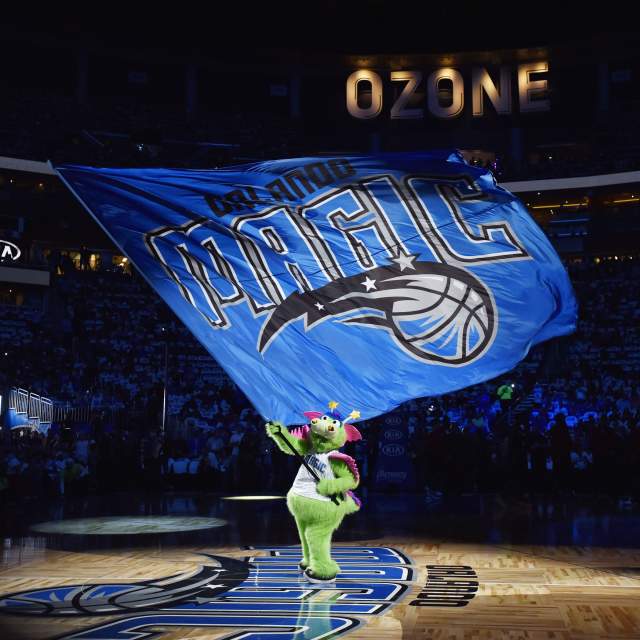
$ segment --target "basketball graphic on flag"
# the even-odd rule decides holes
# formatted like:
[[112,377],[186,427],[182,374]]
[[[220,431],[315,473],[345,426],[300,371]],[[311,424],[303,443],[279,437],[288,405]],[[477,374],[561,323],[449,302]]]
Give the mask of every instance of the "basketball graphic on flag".
[[398,293],[399,299],[393,303],[392,320],[407,342],[433,356],[438,356],[453,363],[467,361],[479,353],[490,339],[495,323],[495,313],[489,297],[483,287],[466,282],[452,275],[435,273],[391,278],[403,287]]
[[260,346],[265,349],[293,319],[305,316],[307,332],[318,324],[333,318],[344,324],[355,324],[386,330],[403,351],[417,359],[448,365],[464,365],[479,357],[491,342],[495,333],[497,313],[488,288],[469,271],[452,265],[415,260],[410,267],[410,271],[404,272],[395,263],[367,271],[364,284],[361,275],[346,277],[312,292],[293,295],[275,310],[264,326]]

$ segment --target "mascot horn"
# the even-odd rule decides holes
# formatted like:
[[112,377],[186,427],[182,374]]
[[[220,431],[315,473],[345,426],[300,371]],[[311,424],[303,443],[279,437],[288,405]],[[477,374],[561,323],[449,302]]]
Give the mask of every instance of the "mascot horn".
[[360,413],[354,410],[344,421],[336,409],[338,403],[331,401],[329,413],[305,412],[304,416],[310,421],[306,426],[289,431],[280,423],[270,422],[265,425],[267,433],[284,453],[303,457],[301,466],[287,497],[287,505],[296,522],[302,549],[300,568],[309,581],[320,583],[333,581],[341,568],[331,557],[331,537],[345,515],[356,512],[360,507],[360,502],[352,492],[359,484],[359,474],[355,461],[349,456],[337,451],[348,441],[361,440],[361,433],[347,421],[359,418]]

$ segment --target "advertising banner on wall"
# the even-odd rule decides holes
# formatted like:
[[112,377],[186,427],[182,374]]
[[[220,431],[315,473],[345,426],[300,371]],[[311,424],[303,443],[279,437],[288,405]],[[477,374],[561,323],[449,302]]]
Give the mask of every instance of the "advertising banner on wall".
[[408,425],[408,415],[404,412],[397,412],[382,417],[379,423],[380,435],[376,469],[375,470],[375,489],[383,489],[401,485],[404,490],[413,490],[415,483],[415,476],[410,455]]

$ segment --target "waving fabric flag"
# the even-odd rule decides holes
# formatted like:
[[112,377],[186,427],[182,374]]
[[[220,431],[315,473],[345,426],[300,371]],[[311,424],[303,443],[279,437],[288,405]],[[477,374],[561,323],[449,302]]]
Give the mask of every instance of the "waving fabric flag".
[[66,165],[57,167],[60,176],[131,261],[240,387],[263,416],[293,424],[302,422],[300,410],[325,406],[333,398],[343,407],[360,409],[363,419],[374,417],[411,398],[445,393],[486,380],[512,369],[536,342],[573,331],[576,319],[576,304],[569,279],[555,251],[518,199],[497,185],[489,172],[467,165],[456,152],[434,152],[369,156],[288,159],[212,170],[98,168]]

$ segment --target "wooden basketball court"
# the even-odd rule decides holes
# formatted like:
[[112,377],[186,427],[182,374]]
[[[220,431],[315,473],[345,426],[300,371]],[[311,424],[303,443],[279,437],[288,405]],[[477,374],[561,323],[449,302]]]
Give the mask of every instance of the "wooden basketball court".
[[[295,550],[244,549],[236,547],[145,547],[99,551],[59,551],[35,545],[40,538],[25,538],[19,546],[4,546],[0,575],[0,636],[1,640],[60,638],[122,638],[203,639],[241,636],[247,638],[328,638],[348,633],[353,640],[468,639],[523,639],[530,640],[612,638],[621,639],[640,638],[640,549],[468,544],[402,537],[338,543],[336,555],[345,573],[332,589],[315,588],[294,575]],[[97,585],[116,585],[120,587],[151,580],[160,592],[157,606],[150,600],[135,602],[125,613],[82,610],[92,598],[83,603],[76,597]],[[240,560],[250,557],[253,569],[239,577],[229,568],[213,577],[210,597],[205,586],[181,602],[174,593],[162,603],[163,589],[190,579],[197,582],[201,565],[212,562],[211,555]],[[39,589],[79,585],[75,599],[63,591],[38,592]],[[391,567],[390,575],[366,572],[377,563]],[[369,578],[377,587],[369,594],[361,587]],[[58,608],[65,597],[70,602],[64,614]],[[45,607],[32,604],[40,598],[50,602]],[[361,568],[364,556],[369,568]]]

